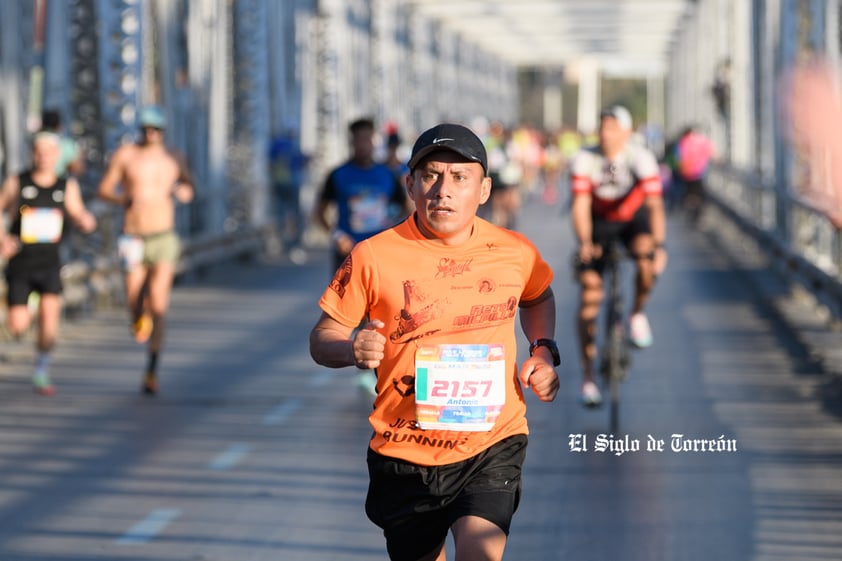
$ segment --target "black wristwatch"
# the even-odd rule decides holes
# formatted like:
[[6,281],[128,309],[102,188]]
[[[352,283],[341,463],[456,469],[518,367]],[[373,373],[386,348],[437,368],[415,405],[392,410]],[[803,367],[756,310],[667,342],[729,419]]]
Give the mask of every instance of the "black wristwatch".
[[557,344],[554,340],[545,338],[538,338],[530,344],[529,351],[531,357],[534,353],[535,349],[542,346],[549,349],[553,359],[553,366],[556,367],[560,365],[560,356]]

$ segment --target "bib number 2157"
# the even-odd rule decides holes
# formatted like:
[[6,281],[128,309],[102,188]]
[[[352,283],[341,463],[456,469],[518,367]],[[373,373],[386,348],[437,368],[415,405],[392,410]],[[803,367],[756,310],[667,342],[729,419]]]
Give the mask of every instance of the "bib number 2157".
[[504,349],[502,344],[462,345],[454,344],[421,346],[416,353],[416,416],[419,426],[424,429],[437,429],[463,431],[486,431],[492,428],[505,402],[505,390],[506,374]]

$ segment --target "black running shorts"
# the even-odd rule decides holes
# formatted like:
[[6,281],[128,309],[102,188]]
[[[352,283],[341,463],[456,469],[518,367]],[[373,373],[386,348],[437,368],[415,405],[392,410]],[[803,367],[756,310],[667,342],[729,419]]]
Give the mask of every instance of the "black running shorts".
[[[652,234],[648,209],[644,204],[636,213],[630,221],[622,222],[610,222],[597,218],[593,218],[592,229],[592,243],[603,248],[607,247],[612,241],[620,242],[629,251],[632,240],[637,236],[643,234]],[[589,263],[581,263],[574,255],[574,266],[577,274],[584,270],[595,270],[601,275],[605,267],[605,259],[601,257]]]
[[42,267],[27,269],[19,267],[13,272],[8,270],[6,275],[7,289],[7,306],[26,305],[31,292],[36,292],[43,294],[61,294],[63,287],[59,267]]
[[521,475],[527,444],[527,435],[514,435],[499,442],[468,460],[441,466],[421,466],[401,460],[380,455],[369,449],[367,458],[370,482],[366,505],[366,512],[371,521],[383,529],[391,561],[415,561],[439,547],[444,541],[450,528],[459,518],[469,515],[477,516],[493,522],[508,535],[511,520],[519,502],[521,487]]

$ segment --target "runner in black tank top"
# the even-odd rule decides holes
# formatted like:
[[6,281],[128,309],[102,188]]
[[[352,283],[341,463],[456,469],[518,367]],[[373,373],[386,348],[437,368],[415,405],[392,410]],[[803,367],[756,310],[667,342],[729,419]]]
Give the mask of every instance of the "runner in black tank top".
[[55,390],[49,378],[49,357],[57,336],[62,294],[60,247],[69,218],[86,233],[96,228],[96,219],[84,206],[78,183],[72,178],[60,178],[55,174],[54,167],[59,154],[59,136],[53,133],[37,133],[33,140],[33,167],[26,172],[6,178],[0,191],[0,212],[8,210],[11,222],[8,233],[0,236],[0,255],[7,260],[5,271],[8,311],[7,319],[9,330],[14,336],[20,336],[30,327],[32,319],[28,304],[32,293],[38,293],[38,329],[33,384],[35,392],[50,396]]

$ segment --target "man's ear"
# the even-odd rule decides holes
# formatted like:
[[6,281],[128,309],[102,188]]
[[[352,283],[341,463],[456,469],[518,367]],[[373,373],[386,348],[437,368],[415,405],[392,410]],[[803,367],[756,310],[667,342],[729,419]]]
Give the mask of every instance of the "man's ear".
[[414,191],[414,172],[410,171],[410,173],[406,174],[405,178],[404,178],[406,190],[408,195],[410,199],[414,198],[413,189]]
[[491,193],[492,181],[491,177],[485,176],[482,180],[481,185],[481,189],[480,204],[484,204],[489,198]]

